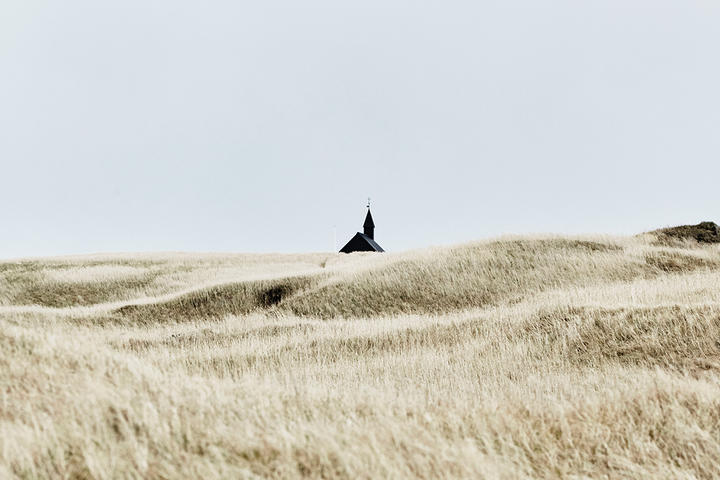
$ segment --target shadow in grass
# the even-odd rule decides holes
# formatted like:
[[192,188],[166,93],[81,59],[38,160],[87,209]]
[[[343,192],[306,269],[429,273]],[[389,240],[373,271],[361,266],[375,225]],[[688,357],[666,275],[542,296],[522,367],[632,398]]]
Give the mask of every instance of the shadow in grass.
[[520,323],[487,323],[482,317],[451,325],[435,325],[423,328],[402,330],[374,335],[339,338],[316,338],[285,345],[270,353],[242,355],[219,352],[210,359],[188,358],[186,364],[190,373],[210,374],[215,376],[237,378],[250,371],[279,369],[295,364],[330,364],[357,360],[385,354],[406,355],[416,350],[448,351],[467,343],[497,344],[502,345],[527,344],[529,354],[537,356],[538,361],[545,361],[549,358],[587,368],[595,368],[613,363],[648,368],[661,367],[681,373],[694,375],[702,371],[720,372],[720,310],[716,307],[692,307],[671,306],[661,307],[608,309],[591,307],[570,307],[539,311]]
[[676,305],[670,306],[614,309],[590,307],[573,307],[539,312],[537,316],[526,321],[522,330],[528,335],[551,347],[571,362],[595,368],[604,363],[613,362],[634,366],[671,368],[681,372],[691,371],[701,365],[716,364],[720,356],[720,309],[714,306],[688,307]]
[[138,268],[148,268],[156,266],[159,262],[141,261],[113,261],[109,262],[93,261],[80,263],[53,261],[0,262],[0,282],[12,286],[4,291],[5,303],[16,305],[35,305],[60,308],[75,306],[87,306],[120,299],[128,292],[147,288],[164,272],[159,269],[149,270],[131,278],[106,279],[94,281],[67,281],[51,280],[46,277],[45,272],[58,272],[77,267],[84,268],[110,266],[128,266]]
[[697,270],[706,269],[713,269],[720,268],[720,261],[710,260],[677,252],[667,251],[663,250],[646,254],[644,258],[648,265],[666,273],[689,273]]
[[115,310],[111,316],[99,320],[104,321],[109,320],[122,323],[145,324],[179,322],[245,314],[258,310],[275,308],[292,295],[311,286],[317,280],[311,277],[298,276],[278,279],[226,284],[191,293],[166,302],[151,304],[125,306]]

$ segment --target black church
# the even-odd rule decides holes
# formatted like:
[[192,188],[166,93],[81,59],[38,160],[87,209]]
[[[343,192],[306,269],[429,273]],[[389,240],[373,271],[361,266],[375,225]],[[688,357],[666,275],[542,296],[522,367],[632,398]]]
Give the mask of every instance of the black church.
[[369,205],[368,203],[368,211],[363,225],[364,231],[363,233],[357,232],[355,236],[340,250],[341,253],[364,252],[385,252],[382,248],[374,239],[374,224]]

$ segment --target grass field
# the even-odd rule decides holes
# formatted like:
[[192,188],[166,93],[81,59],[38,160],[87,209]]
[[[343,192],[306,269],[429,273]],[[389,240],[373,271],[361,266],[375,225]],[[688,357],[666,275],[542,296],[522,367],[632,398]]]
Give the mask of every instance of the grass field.
[[720,246],[647,234],[639,237],[518,237],[401,253],[276,255],[164,254],[83,256],[0,262],[0,478],[649,478],[717,478],[720,474]]

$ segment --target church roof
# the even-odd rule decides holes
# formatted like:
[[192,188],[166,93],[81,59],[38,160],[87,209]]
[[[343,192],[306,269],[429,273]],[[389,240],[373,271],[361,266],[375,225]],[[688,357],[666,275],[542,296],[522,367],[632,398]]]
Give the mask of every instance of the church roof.
[[371,238],[363,233],[357,232],[355,236],[339,251],[342,253],[348,253],[360,251],[381,252],[385,252],[380,245]]
[[364,252],[385,252],[374,239],[374,222],[370,210],[369,200],[368,202],[368,208],[365,220],[363,225],[364,229],[364,233],[357,232],[345,246],[340,251],[341,253]]

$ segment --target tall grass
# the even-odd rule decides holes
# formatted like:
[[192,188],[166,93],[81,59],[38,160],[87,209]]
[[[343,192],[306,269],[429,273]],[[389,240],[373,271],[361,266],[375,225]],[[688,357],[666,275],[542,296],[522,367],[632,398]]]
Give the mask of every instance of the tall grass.
[[516,238],[397,254],[262,256],[173,255],[75,258],[0,263],[0,478],[297,478],[716,478],[720,472],[720,248],[715,246],[659,244],[651,238]]

